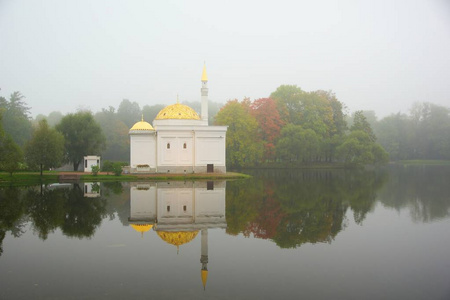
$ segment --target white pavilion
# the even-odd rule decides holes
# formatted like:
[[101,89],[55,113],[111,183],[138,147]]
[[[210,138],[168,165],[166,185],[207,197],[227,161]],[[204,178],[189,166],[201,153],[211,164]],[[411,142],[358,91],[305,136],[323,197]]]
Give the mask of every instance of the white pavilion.
[[225,142],[226,138],[227,126],[208,126],[208,92],[206,68],[204,65],[201,80],[202,84],[201,93],[201,116],[190,107],[177,102],[162,109],[153,121],[153,126],[142,119],[129,130],[130,140],[130,173],[198,173],[213,172],[226,173],[226,167]]

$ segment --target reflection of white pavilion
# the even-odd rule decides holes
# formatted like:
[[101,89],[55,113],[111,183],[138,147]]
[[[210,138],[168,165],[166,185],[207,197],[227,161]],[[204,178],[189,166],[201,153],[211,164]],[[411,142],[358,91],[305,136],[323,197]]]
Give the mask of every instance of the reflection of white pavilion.
[[93,198],[100,197],[100,186],[98,182],[85,182],[84,185],[84,197]]
[[203,284],[205,288],[208,272],[207,268],[208,258],[208,228],[226,228],[225,209],[225,182],[210,182],[197,182],[193,183],[181,182],[139,183],[131,183],[130,192],[130,214],[129,221],[132,227],[143,235],[143,233],[153,228],[161,239],[170,244],[175,245],[178,249],[181,245],[191,242],[201,230],[201,260],[202,266],[201,275]]

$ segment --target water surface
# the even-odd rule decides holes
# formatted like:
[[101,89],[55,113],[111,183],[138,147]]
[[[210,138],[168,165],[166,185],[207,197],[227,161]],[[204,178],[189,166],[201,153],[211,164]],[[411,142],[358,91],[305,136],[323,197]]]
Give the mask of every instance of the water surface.
[[223,182],[87,183],[0,189],[0,299],[125,299],[173,298],[196,299],[277,299],[281,298],[332,299],[450,299],[450,168],[437,166],[392,167],[381,171],[298,171],[272,170],[253,172],[253,179]]

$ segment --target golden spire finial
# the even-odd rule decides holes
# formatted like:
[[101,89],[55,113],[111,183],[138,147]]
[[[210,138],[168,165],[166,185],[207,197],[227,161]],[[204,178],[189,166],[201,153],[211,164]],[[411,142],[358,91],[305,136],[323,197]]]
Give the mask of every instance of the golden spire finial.
[[143,114],[141,114],[141,122],[143,122],[144,121],[143,116]]
[[208,79],[206,71],[206,64],[204,63],[203,71],[202,74],[201,81],[208,81]]

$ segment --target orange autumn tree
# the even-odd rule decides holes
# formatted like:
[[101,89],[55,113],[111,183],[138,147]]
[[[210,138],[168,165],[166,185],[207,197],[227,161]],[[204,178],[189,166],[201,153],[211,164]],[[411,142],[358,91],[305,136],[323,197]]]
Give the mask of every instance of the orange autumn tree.
[[271,98],[261,98],[253,101],[250,105],[250,113],[254,116],[258,123],[258,131],[259,137],[264,143],[264,160],[275,160],[275,147],[276,141],[280,135],[281,128],[284,126],[285,122],[281,118],[277,108],[276,102]]

